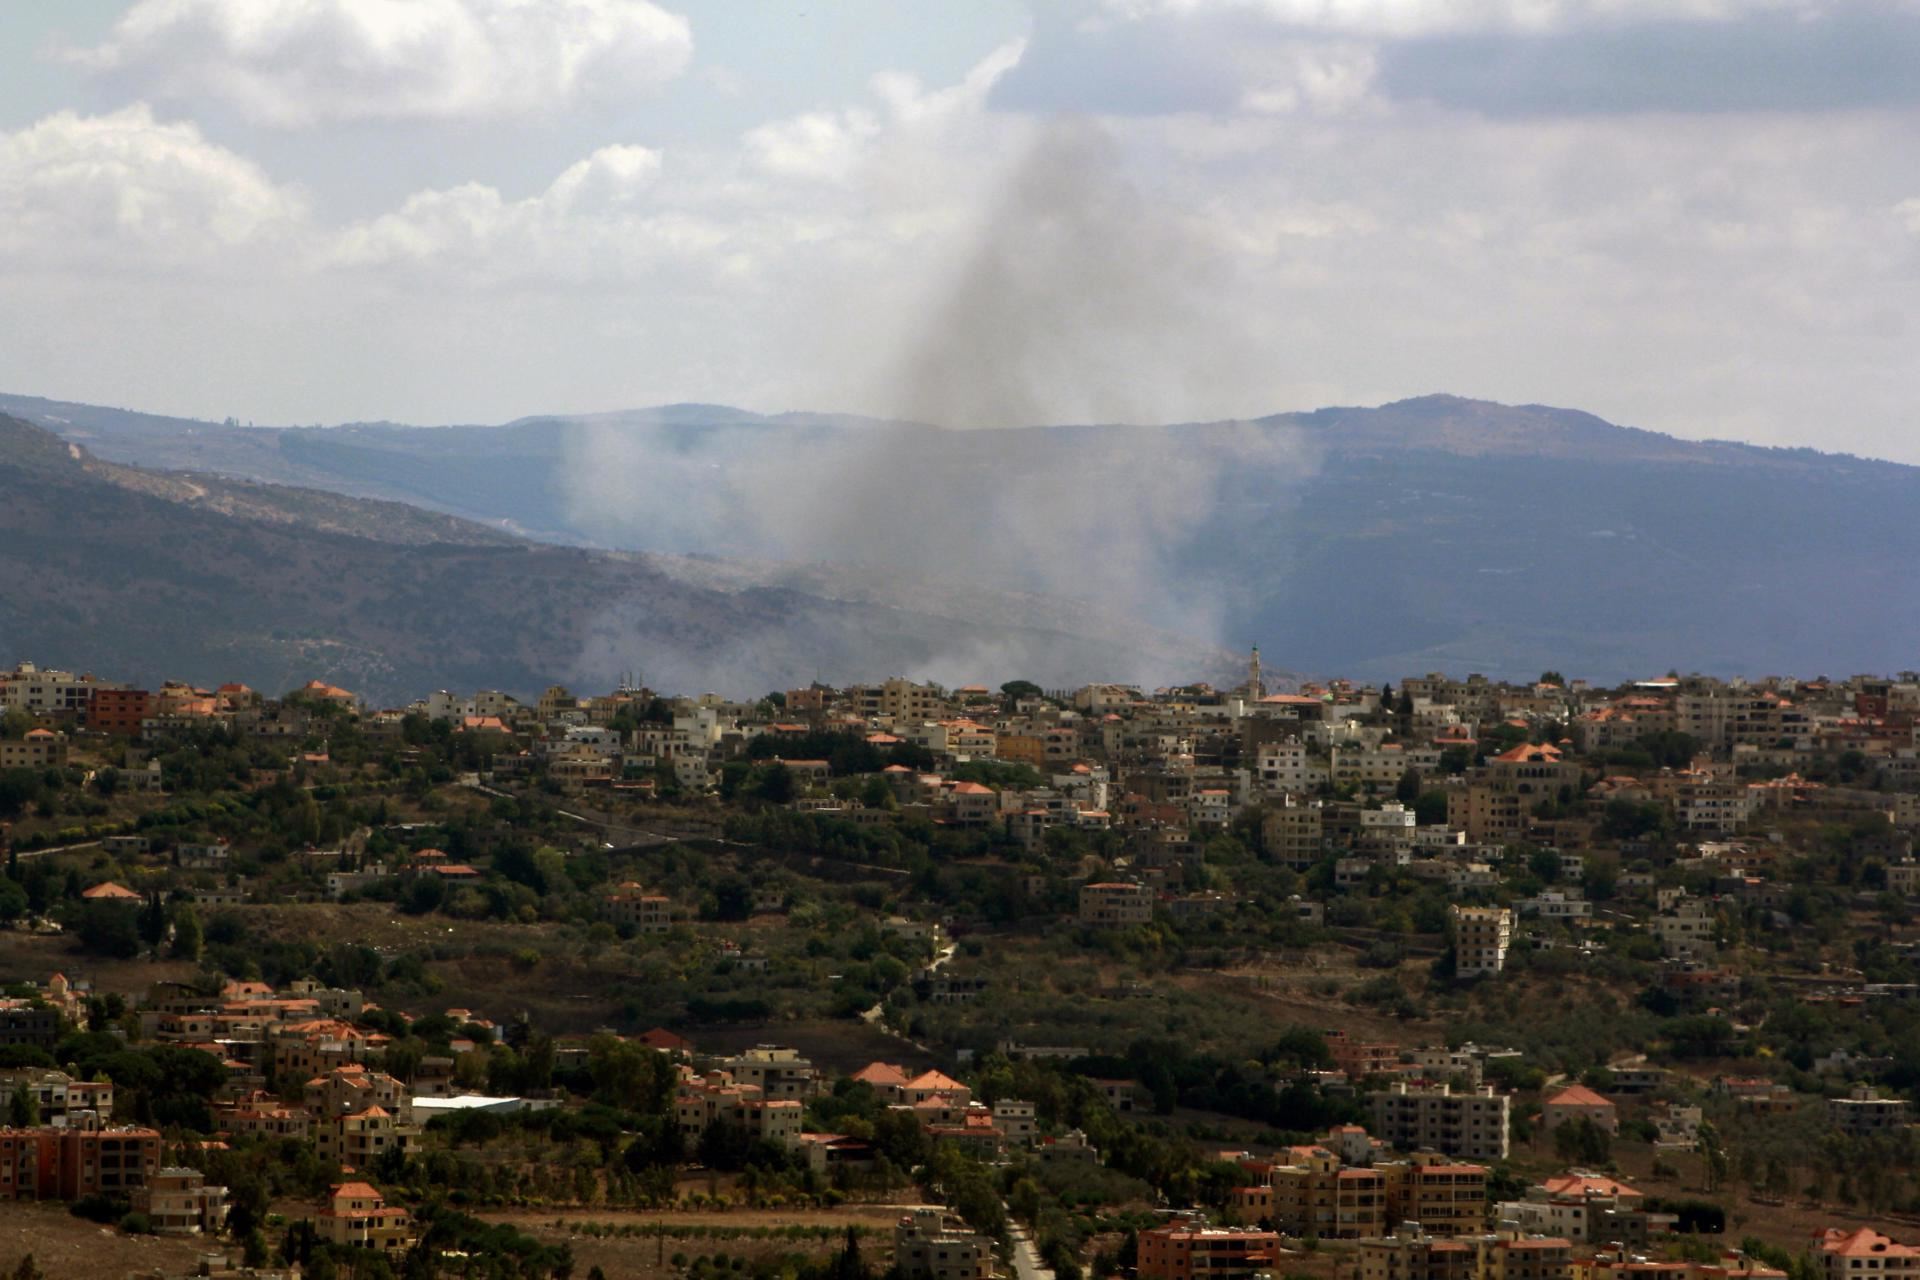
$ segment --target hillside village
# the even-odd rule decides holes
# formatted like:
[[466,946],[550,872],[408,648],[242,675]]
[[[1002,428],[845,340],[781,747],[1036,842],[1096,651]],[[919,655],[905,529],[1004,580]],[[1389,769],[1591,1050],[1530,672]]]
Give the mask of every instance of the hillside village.
[[[238,685],[143,688],[21,662],[0,678],[0,975],[1,1219],[45,1224],[48,1201],[130,1238],[194,1246],[142,1275],[852,1275],[889,1270],[904,1280],[1329,1277],[1369,1280],[1841,1280],[1919,1274],[1920,894],[1920,676],[1739,681],[1673,674],[1604,689],[1550,672],[1528,685],[1430,674],[1375,688],[1337,681],[1270,690],[1256,650],[1239,687],[816,685],[743,701],[712,695],[443,692],[387,709],[319,680],[274,697]],[[730,1258],[694,1241],[753,1240]]]

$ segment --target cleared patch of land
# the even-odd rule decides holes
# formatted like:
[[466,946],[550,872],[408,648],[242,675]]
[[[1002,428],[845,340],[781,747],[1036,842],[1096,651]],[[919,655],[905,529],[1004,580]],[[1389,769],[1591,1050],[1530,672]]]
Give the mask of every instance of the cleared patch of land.
[[181,1274],[191,1269],[208,1247],[207,1241],[188,1238],[125,1235],[116,1228],[73,1217],[64,1204],[0,1201],[0,1274],[11,1274],[21,1258],[30,1253],[44,1274],[62,1280],[72,1277],[108,1277],[159,1269]]

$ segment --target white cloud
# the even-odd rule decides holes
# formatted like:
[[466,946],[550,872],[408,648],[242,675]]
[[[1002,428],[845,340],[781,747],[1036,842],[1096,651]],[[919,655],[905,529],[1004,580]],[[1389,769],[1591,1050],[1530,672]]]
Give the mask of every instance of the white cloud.
[[584,101],[621,99],[654,90],[686,69],[693,44],[687,20],[644,0],[137,0],[100,45],[68,54],[72,61],[101,75],[126,80],[154,97],[225,102],[255,121],[281,127],[306,127],[330,121],[381,119],[464,120],[553,113]]
[[579,281],[625,273],[668,257],[710,250],[716,237],[682,217],[657,209],[646,199],[663,166],[660,152],[639,145],[606,146],[564,170],[545,190],[519,201],[508,201],[497,188],[479,183],[415,193],[396,211],[347,227],[336,237],[329,260],[345,267],[454,267],[472,284],[511,280]]
[[954,85],[929,90],[904,75],[877,75],[871,85],[874,102],[776,120],[743,133],[736,152],[690,151],[666,167],[659,153],[640,147],[607,147],[567,169],[544,190],[517,200],[482,182],[418,192],[392,212],[351,225],[338,233],[328,259],[337,265],[433,273],[456,283],[540,288],[567,283],[598,288],[672,285],[726,297],[729,306],[778,305],[777,294],[818,292],[820,278],[898,265],[893,256],[902,245],[936,242],[988,175],[1005,163],[1004,147],[983,144],[982,137],[1024,134],[1024,122],[994,118],[984,105],[994,80],[1020,57],[1018,43],[994,51]]
[[67,262],[82,270],[101,268],[155,270],[179,265],[232,266],[240,250],[282,242],[299,230],[306,212],[298,190],[275,183],[253,163],[206,140],[192,123],[160,123],[144,103],[106,115],[88,117],[62,111],[15,132],[0,134],[0,258],[28,268]]
[[758,167],[774,175],[844,181],[864,155],[866,146],[880,131],[880,122],[870,110],[855,108],[850,110],[813,112],[757,127],[746,134],[743,141]]
[[[1035,155],[1036,119],[989,100],[1017,45],[946,85],[882,75],[857,99],[773,122],[712,147],[581,146],[527,188],[475,171],[348,222],[323,220],[253,163],[139,107],[92,118],[64,113],[0,138],[0,284],[37,303],[0,320],[0,386],[264,420],[378,417],[448,421],[692,399],[886,413],[930,401],[900,392],[903,347],[962,388],[1015,377],[1014,394],[976,417],[1226,417],[1443,390],[1577,405],[1648,427],[1791,442],[1826,430],[1829,445],[1920,459],[1903,430],[1920,378],[1899,337],[1920,323],[1920,214],[1911,113],[1725,115],[1501,120],[1404,105],[1379,113],[1341,109],[1343,75],[1278,61],[1265,68],[1279,116],[1249,110],[1097,118],[1111,157],[1079,147]],[[153,277],[132,289],[97,277],[136,267]]]
[[743,139],[748,155],[761,170],[776,176],[843,182],[854,176],[886,140],[939,131],[981,112],[995,83],[1021,61],[1026,42],[1016,39],[992,51],[953,85],[929,91],[914,76],[891,72],[875,75],[869,84],[883,111],[861,105],[837,111],[817,111],[765,124],[746,133]]
[[1264,74],[1259,83],[1242,94],[1242,107],[1249,111],[1265,114],[1285,114],[1302,110],[1320,113],[1345,112],[1369,101],[1377,68],[1377,56],[1372,46],[1343,42],[1288,42],[1282,47],[1265,52],[1261,60]]
[[1814,13],[1829,7],[1820,0],[1107,0],[1104,9],[1122,19],[1223,12],[1255,15],[1285,26],[1342,33],[1397,37],[1477,30],[1545,31],[1571,26],[1638,21],[1730,20],[1759,13]]

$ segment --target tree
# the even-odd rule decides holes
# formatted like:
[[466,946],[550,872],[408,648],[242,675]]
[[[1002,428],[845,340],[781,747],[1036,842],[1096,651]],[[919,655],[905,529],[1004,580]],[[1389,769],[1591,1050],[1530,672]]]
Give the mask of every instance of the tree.
[[1533,850],[1528,857],[1527,864],[1531,873],[1541,880],[1551,884],[1559,880],[1561,870],[1561,861],[1559,851],[1549,848],[1541,847]]
[[744,1167],[753,1144],[752,1136],[742,1127],[727,1117],[722,1116],[714,1119],[702,1130],[697,1147],[699,1162],[710,1169],[726,1172],[736,1171]]
[[861,1254],[857,1230],[851,1223],[846,1229],[843,1248],[835,1255],[828,1269],[826,1280],[872,1280],[873,1274],[872,1269],[864,1260]]
[[91,953],[124,959],[132,958],[140,954],[141,942],[137,917],[141,913],[128,902],[109,900],[95,900],[83,904],[77,924],[77,935],[84,949]]
[[751,886],[745,879],[738,876],[728,876],[715,886],[714,918],[721,921],[745,921],[751,916],[753,895]]
[[189,903],[182,906],[174,917],[174,938],[171,951],[174,957],[198,962],[202,953],[204,937],[200,921],[193,905]]
[[1447,819],[1448,805],[1448,793],[1442,790],[1428,790],[1420,793],[1412,805],[1417,826],[1444,825]]
[[10,1099],[8,1113],[10,1126],[17,1129],[35,1128],[40,1122],[40,1114],[37,1100],[24,1084],[17,1085]]
[[0,772],[0,819],[16,817],[41,796],[42,782],[38,774],[30,769],[14,769]]
[[1416,805],[1421,795],[1421,777],[1416,769],[1409,767],[1402,774],[1396,786],[1395,797],[1401,804],[1411,807]]
[[749,786],[750,794],[769,804],[782,805],[789,803],[794,799],[798,789],[792,772],[783,762],[775,761],[756,769]]
[[137,927],[139,938],[150,946],[157,946],[165,936],[167,920],[164,904],[159,893],[155,891],[149,894],[146,902],[140,910]]
[[1037,684],[1028,680],[1016,679],[1003,683],[1000,689],[1009,708],[1024,698],[1038,698],[1044,696],[1044,690]]
[[1711,1122],[1703,1121],[1697,1129],[1696,1149],[1703,1158],[1703,1177],[1704,1189],[1710,1193],[1718,1190],[1726,1177],[1729,1161],[1716,1129]]
[[1566,1163],[1592,1166],[1603,1166],[1610,1160],[1610,1139],[1607,1131],[1585,1116],[1559,1125],[1554,1132],[1555,1153]]

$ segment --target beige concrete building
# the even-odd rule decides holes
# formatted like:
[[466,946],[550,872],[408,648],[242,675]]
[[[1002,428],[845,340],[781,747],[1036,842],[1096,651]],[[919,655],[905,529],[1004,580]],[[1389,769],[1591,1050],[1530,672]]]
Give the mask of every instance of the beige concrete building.
[[1404,1151],[1432,1150],[1463,1159],[1497,1161],[1508,1157],[1510,1100],[1486,1085],[1466,1091],[1454,1091],[1446,1084],[1418,1087],[1402,1082],[1371,1095],[1372,1132],[1378,1140]]
[[414,1242],[413,1222],[406,1209],[387,1206],[382,1194],[366,1182],[351,1181],[332,1186],[328,1194],[327,1203],[314,1220],[315,1229],[320,1238],[334,1245],[375,1249],[391,1257],[409,1250]]
[[991,1280],[993,1273],[993,1248],[991,1239],[968,1229],[958,1217],[934,1208],[921,1208],[902,1218],[895,1227],[893,1264],[907,1280]]
[[636,882],[625,882],[609,893],[604,901],[604,912],[610,923],[644,934],[668,932],[672,926],[672,900],[665,895],[649,894]]
[[1449,908],[1449,918],[1456,959],[1456,974],[1461,977],[1499,973],[1503,970],[1512,935],[1512,913],[1507,907],[1467,907],[1454,905]]
[[1078,919],[1081,924],[1096,928],[1123,927],[1151,923],[1153,916],[1154,893],[1147,885],[1117,882],[1086,883],[1080,890]]
[[186,1235],[217,1234],[224,1228],[228,1210],[228,1194],[226,1186],[208,1185],[201,1171],[182,1167],[163,1167],[132,1193],[131,1204],[134,1211],[145,1215],[156,1233],[164,1235]]

